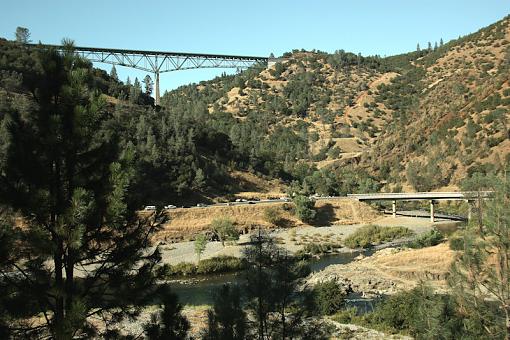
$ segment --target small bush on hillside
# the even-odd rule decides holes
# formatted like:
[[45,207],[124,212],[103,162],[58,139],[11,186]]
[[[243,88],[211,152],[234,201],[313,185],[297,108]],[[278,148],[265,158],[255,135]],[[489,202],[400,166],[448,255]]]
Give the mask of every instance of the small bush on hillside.
[[422,235],[415,240],[409,243],[408,246],[411,248],[421,248],[434,246],[442,242],[444,239],[443,235],[436,229],[433,229],[427,233],[422,234]]
[[281,207],[269,207],[264,210],[264,219],[269,223],[275,225],[279,225],[279,222],[281,222],[282,216],[281,217],[282,212],[280,208]]
[[407,228],[403,227],[385,227],[374,225],[368,225],[360,228],[352,234],[347,237],[344,242],[347,247],[352,248],[366,248],[372,245],[376,245],[386,241],[390,241],[396,239],[412,235],[412,231]]
[[337,282],[333,280],[322,282],[314,286],[313,290],[314,302],[317,311],[322,315],[330,315],[336,312],[341,309],[344,305],[345,301],[345,293]]

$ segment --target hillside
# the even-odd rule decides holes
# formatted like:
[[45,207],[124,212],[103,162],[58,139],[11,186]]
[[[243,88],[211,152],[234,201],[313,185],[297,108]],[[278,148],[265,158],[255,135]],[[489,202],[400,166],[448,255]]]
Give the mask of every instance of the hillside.
[[[427,49],[385,58],[360,56],[340,50],[332,54],[316,51],[295,50],[284,55],[285,60],[269,69],[254,67],[235,76],[226,76],[180,88],[165,95],[162,102],[168,107],[198,105],[211,116],[227,116],[236,123],[224,130],[236,146],[241,146],[254,157],[264,155],[283,164],[283,170],[302,184],[305,190],[339,195],[346,191],[387,190],[434,190],[446,187],[455,188],[465,177],[477,172],[483,173],[501,171],[505,166],[510,149],[507,118],[510,92],[508,80],[510,27],[506,18],[473,34]],[[382,183],[383,187],[373,185],[371,181]],[[333,184],[327,182],[345,182]]]
[[[109,74],[90,65],[90,85],[99,96],[100,111],[117,124],[110,138],[118,138],[123,160],[133,168],[130,203],[137,206],[149,204],[194,205],[199,202],[220,202],[239,197],[277,197],[287,191],[333,195],[361,192],[413,190],[435,190],[458,187],[464,178],[475,173],[501,172],[507,164],[510,145],[508,130],[508,110],[510,102],[509,66],[510,19],[506,18],[477,32],[432,48],[384,58],[373,56],[367,57],[339,50],[331,54],[319,51],[295,50],[284,55],[284,61],[268,68],[259,64],[235,75],[224,75],[209,81],[184,86],[164,94],[161,107],[153,108],[152,98],[143,91],[140,80],[121,82],[114,70]],[[37,106],[32,97],[34,75],[41,71],[36,52],[0,38],[0,121],[9,112],[19,112]]]
[[485,173],[502,170],[508,162],[509,146],[508,121],[510,98],[509,77],[510,55],[510,20],[506,18],[499,22],[470,35],[451,42],[413,61],[410,69],[389,85],[380,87],[374,102],[392,110],[393,119],[363,160],[363,165],[378,172],[380,176],[393,180],[404,176],[414,189],[421,190],[435,189],[449,185],[458,185],[463,178],[477,172]]

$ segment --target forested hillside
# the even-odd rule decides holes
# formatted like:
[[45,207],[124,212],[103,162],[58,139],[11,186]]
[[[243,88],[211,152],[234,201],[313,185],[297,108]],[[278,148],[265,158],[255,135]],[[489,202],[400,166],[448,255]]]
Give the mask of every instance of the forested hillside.
[[384,58],[360,56],[340,50],[332,54],[315,51],[295,51],[284,55],[284,61],[269,69],[253,68],[235,76],[226,76],[195,85],[186,86],[166,94],[163,103],[177,112],[198,108],[213,117],[226,117],[234,123],[225,125],[223,130],[236,146],[255,157],[266,156],[277,161],[284,171],[300,182],[305,191],[329,194],[339,194],[349,191],[382,189],[372,181],[384,184],[382,190],[432,190],[448,186],[458,186],[462,179],[475,173],[501,172],[506,166],[510,143],[508,139],[508,106],[510,102],[508,76],[510,57],[509,45],[510,35],[509,19],[506,18],[480,31],[447,43],[439,42],[406,54]]
[[[91,86],[99,97],[100,111],[116,122],[111,133],[119,138],[124,158],[129,161],[135,174],[132,186],[133,204],[165,203],[192,204],[205,200],[219,200],[248,189],[242,180],[248,172],[265,182],[276,179],[283,191],[285,186],[308,193],[335,194],[384,190],[432,190],[459,184],[463,178],[477,172],[487,173],[501,171],[505,168],[510,147],[508,132],[510,41],[509,18],[505,19],[475,33],[446,43],[440,42],[406,54],[383,58],[378,56],[366,57],[339,50],[332,54],[318,51],[295,50],[284,55],[283,61],[268,69],[260,64],[235,75],[224,75],[209,81],[188,85],[166,93],[162,98],[162,107],[154,108],[150,94],[151,86],[138,80],[121,82],[114,69],[108,74],[89,65],[92,75]],[[4,136],[9,123],[5,113],[37,106],[34,79],[41,66],[35,56],[37,52],[19,44],[3,40],[0,44],[0,117]]]

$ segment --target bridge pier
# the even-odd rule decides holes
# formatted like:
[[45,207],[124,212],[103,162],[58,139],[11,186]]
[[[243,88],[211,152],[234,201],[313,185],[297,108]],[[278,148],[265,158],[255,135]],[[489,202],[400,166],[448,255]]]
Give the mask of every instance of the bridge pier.
[[160,105],[160,89],[159,85],[160,81],[160,76],[159,71],[156,71],[155,74],[155,105],[158,106]]
[[434,206],[436,202],[433,200],[431,200],[430,203],[430,222],[433,223],[435,222],[434,213]]
[[473,202],[474,201],[469,200],[465,200],[465,201],[468,205],[468,217],[467,215],[468,223],[472,218]]
[[396,200],[393,200],[392,203],[392,214],[393,218],[396,218]]

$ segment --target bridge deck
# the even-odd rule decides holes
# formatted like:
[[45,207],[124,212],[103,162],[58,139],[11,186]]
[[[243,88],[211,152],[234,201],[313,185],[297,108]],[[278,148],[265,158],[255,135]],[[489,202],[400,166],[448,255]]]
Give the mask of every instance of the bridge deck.
[[405,193],[382,193],[360,194],[347,194],[348,197],[362,201],[390,200],[394,201],[399,200],[467,200],[472,200],[479,197],[486,198],[491,196],[492,192],[488,191],[475,192],[469,191],[471,192],[427,192]]

